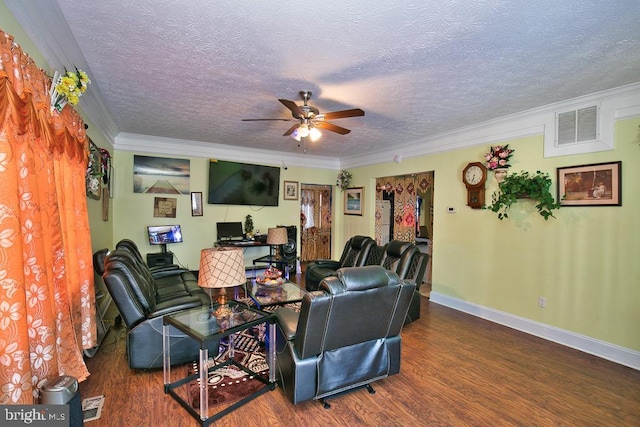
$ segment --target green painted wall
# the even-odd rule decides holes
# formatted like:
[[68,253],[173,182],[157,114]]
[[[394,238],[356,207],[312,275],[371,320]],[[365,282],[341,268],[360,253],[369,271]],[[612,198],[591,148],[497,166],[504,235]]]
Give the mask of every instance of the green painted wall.
[[[135,154],[145,155],[149,154],[118,151],[114,160],[116,180],[113,203],[114,237],[114,244],[124,237],[135,241],[143,254],[150,252],[159,252],[159,248],[149,245],[145,226],[151,225],[176,224],[181,225],[185,242],[168,246],[179,263],[191,269],[197,269],[199,264],[200,250],[212,246],[216,238],[216,222],[239,221],[243,223],[246,215],[252,215],[255,230],[265,234],[268,228],[278,225],[299,225],[300,201],[282,200],[282,181],[298,181],[299,183],[334,184],[335,172],[327,170],[289,166],[287,170],[281,169],[281,197],[278,207],[215,205],[207,205],[208,158],[190,158],[190,191],[203,193],[204,211],[201,217],[191,217],[190,195],[142,194],[133,192],[133,158]],[[153,218],[154,197],[169,197],[177,199],[177,211],[176,218]],[[247,259],[258,253],[258,249],[253,248],[245,251]],[[262,256],[268,253],[268,248],[263,248]],[[157,155],[161,157],[178,158],[175,156]]]
[[[401,164],[387,163],[353,169],[354,186],[366,185],[368,215],[361,217],[349,217],[344,220],[345,236],[356,233],[373,234],[374,177],[435,170],[433,266],[433,291],[446,295],[635,350],[640,352],[640,334],[636,331],[640,321],[640,233],[638,222],[640,210],[640,118],[617,122],[615,132],[615,150],[592,154],[543,158],[543,136],[537,136],[502,142],[516,150],[512,159],[512,171],[547,171],[553,177],[555,197],[556,168],[561,167],[622,160],[622,207],[562,207],[548,222],[538,215],[531,201],[519,202],[510,213],[510,219],[500,221],[493,212],[466,208],[466,191],[461,179],[463,167],[470,161],[481,161],[489,145],[404,160]],[[487,203],[498,186],[491,174],[487,183]],[[547,297],[547,308],[538,307],[538,296]],[[446,207],[455,207],[458,213],[448,214]]]

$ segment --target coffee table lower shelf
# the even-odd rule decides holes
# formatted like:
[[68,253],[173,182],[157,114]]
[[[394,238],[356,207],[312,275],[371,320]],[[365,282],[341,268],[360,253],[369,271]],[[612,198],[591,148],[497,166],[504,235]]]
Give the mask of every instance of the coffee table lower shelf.
[[270,382],[262,376],[232,359],[227,360],[207,370],[211,372],[226,366],[233,365],[246,372],[265,384],[262,388],[246,396],[232,404],[204,419],[201,418],[201,414],[187,402],[179,394],[174,391],[177,388],[197,379],[200,375],[196,373],[175,382],[169,384],[165,384],[164,393],[170,395],[199,422],[203,426],[207,426],[263,394],[268,391],[273,391],[275,388],[275,382]]
[[[236,409],[268,391],[275,390],[275,332],[276,328],[274,315],[232,300],[228,302],[231,314],[219,315],[217,311],[219,304],[212,308],[204,307],[166,315],[163,319],[163,351],[164,393],[170,395],[198,421],[200,425],[207,426]],[[208,374],[229,365],[233,365],[262,382],[265,386],[257,390],[213,414],[209,414]],[[267,325],[267,338],[266,357],[269,370],[268,377],[255,371],[233,359],[233,334],[263,323]],[[168,350],[170,346],[170,326],[199,342],[198,372],[172,381],[170,354]],[[209,366],[209,345],[224,337],[229,337],[231,351],[228,359],[213,366]],[[188,382],[199,380],[199,409],[194,408],[177,389],[181,387],[187,387]]]

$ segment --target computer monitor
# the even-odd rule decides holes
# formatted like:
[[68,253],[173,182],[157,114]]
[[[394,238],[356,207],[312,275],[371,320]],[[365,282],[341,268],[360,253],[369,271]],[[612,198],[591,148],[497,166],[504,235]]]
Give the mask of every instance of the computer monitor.
[[218,241],[235,240],[242,240],[244,236],[243,231],[243,227],[241,222],[216,222],[217,232],[217,237]]

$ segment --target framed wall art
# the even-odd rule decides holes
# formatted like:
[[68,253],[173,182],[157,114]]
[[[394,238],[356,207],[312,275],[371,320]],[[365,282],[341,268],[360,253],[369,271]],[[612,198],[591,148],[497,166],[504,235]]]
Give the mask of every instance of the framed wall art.
[[202,192],[191,192],[191,212],[192,216],[203,216],[203,199]]
[[364,191],[364,187],[355,187],[353,188],[347,188],[344,193],[345,193],[344,206],[344,215],[363,215]]
[[562,206],[621,206],[621,161],[613,162],[592,164],[557,168],[557,179],[558,187],[557,196]]
[[298,181],[284,181],[284,194],[283,196],[284,200],[298,200]]
[[168,198],[154,197],[154,217],[167,218],[176,218],[177,202],[177,198]]
[[89,158],[86,176],[86,196],[95,200],[100,200],[101,194],[101,182],[102,178],[100,150],[92,140],[88,138],[89,144]]

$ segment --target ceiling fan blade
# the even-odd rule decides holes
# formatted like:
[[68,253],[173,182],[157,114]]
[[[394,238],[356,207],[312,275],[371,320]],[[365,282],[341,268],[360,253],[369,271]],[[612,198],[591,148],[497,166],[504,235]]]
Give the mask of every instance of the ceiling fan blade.
[[314,126],[320,128],[324,129],[341,134],[341,135],[345,135],[351,132],[351,130],[335,125],[331,123],[322,121],[317,121],[319,122],[314,122]]
[[326,113],[319,115],[318,118],[322,118],[325,120],[331,120],[345,118],[363,116],[366,114],[362,109],[357,108],[355,109],[344,110]]
[[293,113],[293,116],[297,118],[302,118],[304,117],[304,113],[296,103],[292,101],[284,99],[279,99],[280,102]]
[[294,119],[288,119],[279,118],[275,119],[241,119],[241,121],[291,121]]
[[299,122],[298,124],[296,124],[287,130],[283,135],[284,136],[288,136],[292,134],[299,126]]

